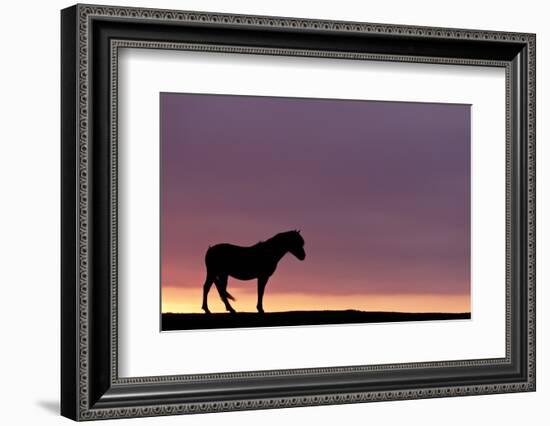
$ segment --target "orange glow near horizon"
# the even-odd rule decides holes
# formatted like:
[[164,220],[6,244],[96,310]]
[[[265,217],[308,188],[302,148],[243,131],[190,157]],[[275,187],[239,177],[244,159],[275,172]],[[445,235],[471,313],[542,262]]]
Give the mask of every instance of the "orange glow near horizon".
[[[277,293],[269,294],[269,288],[267,288],[264,300],[264,308],[266,312],[272,312],[306,310],[345,310],[352,309],[365,311],[420,312],[433,312],[462,313],[471,311],[470,296],[457,294],[446,295],[422,294],[331,294],[314,295],[296,292]],[[164,286],[162,290],[162,313],[201,313],[202,295],[202,288],[183,288]],[[231,303],[237,312],[256,312],[256,290],[255,286],[249,288],[234,286],[228,289],[237,300]],[[208,299],[209,307],[212,312],[225,312],[224,306],[220,299],[215,286],[211,287]]]

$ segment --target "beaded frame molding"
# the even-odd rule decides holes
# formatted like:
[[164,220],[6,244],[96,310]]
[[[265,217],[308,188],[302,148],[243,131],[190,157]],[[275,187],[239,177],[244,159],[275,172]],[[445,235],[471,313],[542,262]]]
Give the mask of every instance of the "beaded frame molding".
[[[61,414],[75,420],[86,420],[256,409],[528,391],[535,391],[535,34],[518,33],[255,16],[88,5],[76,5],[61,12],[62,84],[62,151]],[[384,61],[504,67],[506,76],[506,333],[505,358],[356,366],[329,366],[321,368],[124,378],[118,376],[117,270],[118,188],[117,181],[118,53],[121,48],[180,50],[285,56],[303,56],[348,60]]]

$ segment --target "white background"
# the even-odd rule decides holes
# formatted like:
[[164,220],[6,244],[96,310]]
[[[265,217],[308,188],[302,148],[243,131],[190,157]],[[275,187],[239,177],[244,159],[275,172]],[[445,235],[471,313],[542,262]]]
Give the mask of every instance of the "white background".
[[[0,281],[2,290],[0,311],[3,337],[0,355],[2,422],[6,424],[68,424],[68,420],[58,417],[59,365],[59,9],[71,4],[63,1],[27,2],[3,4],[2,45],[2,64],[0,68],[0,104],[2,109],[0,167],[2,206],[0,213]],[[545,286],[549,279],[550,238],[547,218],[550,214],[550,170],[545,166],[550,160],[550,153],[547,143],[549,126],[544,120],[550,113],[548,86],[545,76],[550,75],[550,34],[542,1],[464,1],[446,4],[435,1],[354,2],[343,0],[335,2],[271,0],[260,2],[239,0],[153,1],[133,0],[130,5],[349,20],[534,32],[538,34],[537,44],[538,170],[537,182],[538,314],[538,391],[533,393],[306,408],[148,419],[117,420],[129,424],[170,424],[213,425],[222,422],[246,425],[292,423],[314,421],[319,424],[353,421],[375,424],[462,425],[488,421],[498,425],[546,424],[550,397],[549,339],[549,293]]]
[[[120,189],[119,278],[119,374],[124,377],[298,368],[443,360],[494,358],[505,357],[505,143],[505,74],[503,68],[329,60],[325,58],[273,57],[258,55],[232,55],[216,53],[123,49],[119,55],[119,185]],[[471,274],[472,320],[448,321],[275,328],[159,333],[159,211],[153,207],[159,206],[159,92],[235,94],[454,103],[471,104],[472,238]],[[205,348],[233,348],[220,357],[218,351]]]

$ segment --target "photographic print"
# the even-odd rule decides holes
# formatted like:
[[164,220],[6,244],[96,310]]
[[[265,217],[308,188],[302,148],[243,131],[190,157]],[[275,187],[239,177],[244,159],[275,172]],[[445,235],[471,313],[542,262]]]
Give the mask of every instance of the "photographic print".
[[457,104],[174,93],[160,93],[161,246],[161,331],[179,330],[469,319],[471,315],[470,275],[470,104]]

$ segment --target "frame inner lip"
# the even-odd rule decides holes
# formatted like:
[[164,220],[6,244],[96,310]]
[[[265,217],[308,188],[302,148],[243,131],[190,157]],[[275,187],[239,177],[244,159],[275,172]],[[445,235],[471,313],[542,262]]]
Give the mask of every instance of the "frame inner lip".
[[[133,378],[118,378],[118,372],[111,377],[113,384],[124,385],[134,384],[173,383],[174,380],[193,381],[208,380],[206,381],[253,379],[258,377],[265,378],[282,375],[294,377],[306,374],[313,374],[317,375],[328,374],[367,373],[380,371],[381,367],[387,371],[423,368],[454,368],[466,365],[473,367],[491,365],[497,365],[508,366],[512,363],[509,343],[511,339],[509,317],[507,315],[506,328],[506,356],[501,358],[491,358],[401,363],[378,365],[341,366],[313,368],[302,368],[278,370],[246,371],[227,373],[213,373],[139,377]],[[301,49],[288,49],[241,46],[213,45],[206,46],[201,44],[180,42],[153,42],[141,39],[136,40],[112,38],[110,42],[110,61],[112,69],[118,69],[118,48],[133,48],[146,49],[152,47],[156,49],[181,50],[207,52],[216,52],[254,54],[260,52],[267,54],[272,50],[278,55],[300,56],[305,53],[316,58],[320,51],[305,51]],[[423,58],[421,62],[440,64],[488,66],[504,67],[506,72],[507,90],[511,67],[507,61],[489,61],[481,59],[473,59],[469,60],[440,58],[443,62],[437,62],[437,58]],[[418,62],[418,58],[414,56],[388,55],[385,60],[395,62]],[[381,55],[362,53],[355,58],[364,60],[379,59]],[[116,112],[118,108],[118,99],[116,95],[110,97],[111,109]],[[325,52],[321,57],[333,58],[329,55],[335,55],[335,59],[342,59],[342,52]],[[111,213],[113,223],[118,223],[116,202]],[[113,163],[116,164],[117,149],[113,147]],[[111,122],[112,134],[116,135],[116,123]],[[116,313],[116,300],[111,310]],[[507,296],[507,311],[509,301]],[[353,52],[350,56],[357,56]],[[115,343],[118,348],[118,339]]]

